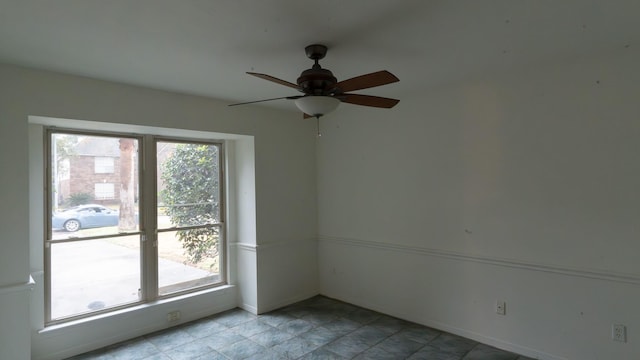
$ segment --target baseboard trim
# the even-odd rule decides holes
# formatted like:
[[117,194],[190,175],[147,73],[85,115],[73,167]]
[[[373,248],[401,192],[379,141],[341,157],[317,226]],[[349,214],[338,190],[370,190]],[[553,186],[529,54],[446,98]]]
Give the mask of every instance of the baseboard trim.
[[258,308],[255,306],[244,303],[243,303],[239,305],[240,308],[253,314],[256,315],[258,314]]
[[605,270],[583,269],[567,267],[557,265],[537,263],[513,259],[500,258],[471,254],[420,247],[395,244],[356,239],[324,236],[326,237],[319,237],[319,242],[335,243],[355,247],[365,247],[387,251],[400,252],[449,259],[459,261],[473,262],[511,268],[523,269],[569,276],[640,285],[640,275],[634,274],[619,273]]
[[259,314],[263,314],[295,303],[301,301],[308,299],[319,294],[317,291],[310,291],[310,292],[299,294],[295,296],[287,298],[287,299],[269,304],[260,307]]

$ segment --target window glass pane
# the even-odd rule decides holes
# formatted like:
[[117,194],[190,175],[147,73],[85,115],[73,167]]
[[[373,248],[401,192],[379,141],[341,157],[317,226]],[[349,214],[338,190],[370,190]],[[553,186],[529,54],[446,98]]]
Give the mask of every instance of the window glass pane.
[[103,200],[114,199],[115,195],[115,188],[113,183],[96,183],[95,186],[95,199],[99,200]]
[[158,266],[159,294],[164,295],[193,288],[215,284],[221,282],[220,269],[220,227],[203,227],[185,230],[162,232],[158,233]]
[[72,316],[138,301],[140,285],[140,239],[139,235],[124,236],[95,240],[88,240],[60,243],[52,242],[50,250],[50,294],[51,316],[53,320],[65,317]]
[[95,168],[95,173],[114,173],[115,157],[96,157],[94,158]]
[[196,226],[220,223],[219,145],[213,144],[166,142],[157,142],[157,151],[158,174],[157,178],[158,200],[158,228],[183,227]]
[[138,196],[139,192],[138,179],[138,140],[133,138],[54,133],[51,140],[51,205],[52,217],[50,239],[110,235],[138,230]]
[[[159,259],[158,270],[159,294],[163,295],[221,282],[220,269],[220,227],[210,225],[220,223],[220,176],[219,145],[213,144],[160,141],[156,143],[158,171],[157,181],[158,199],[157,210],[158,236],[158,247]],[[164,229],[176,229],[176,231],[161,231]]]

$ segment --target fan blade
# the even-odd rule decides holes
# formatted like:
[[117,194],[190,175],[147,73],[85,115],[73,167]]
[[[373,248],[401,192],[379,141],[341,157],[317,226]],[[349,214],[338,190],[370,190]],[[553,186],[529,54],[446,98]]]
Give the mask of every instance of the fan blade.
[[270,101],[283,99],[294,100],[303,97],[303,95],[299,95],[301,96],[291,96],[274,98],[258,100],[246,102],[230,104],[227,106],[234,106],[250,104],[264,102]]
[[343,102],[358,105],[374,107],[383,108],[391,108],[395,106],[400,100],[394,99],[374,96],[355,94],[344,94],[337,97]]
[[294,89],[299,90],[299,89],[298,85],[284,80],[279,79],[269,75],[265,74],[251,72],[247,72],[247,74],[263,79],[277,83],[286,86],[290,87]]
[[380,71],[359,76],[339,82],[335,85],[343,92],[347,92],[380,86],[399,81],[397,77],[391,73],[385,70]]

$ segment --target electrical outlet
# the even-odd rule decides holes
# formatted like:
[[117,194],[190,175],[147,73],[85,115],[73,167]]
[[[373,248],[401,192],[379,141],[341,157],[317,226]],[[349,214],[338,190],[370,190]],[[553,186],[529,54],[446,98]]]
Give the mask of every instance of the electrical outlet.
[[615,341],[621,342],[625,342],[627,341],[626,336],[626,326],[621,324],[616,324],[612,325],[612,340]]
[[495,310],[497,314],[502,315],[506,315],[506,302],[504,301],[497,301],[496,304]]
[[174,311],[167,314],[167,321],[170,322],[176,322],[180,320],[180,311]]

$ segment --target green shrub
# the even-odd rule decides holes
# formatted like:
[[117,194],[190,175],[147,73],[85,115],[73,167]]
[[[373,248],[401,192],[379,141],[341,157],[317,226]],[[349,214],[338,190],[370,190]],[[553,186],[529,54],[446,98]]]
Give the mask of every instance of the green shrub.
[[70,206],[73,206],[86,204],[92,201],[93,199],[92,195],[88,193],[75,193],[70,195],[67,201]]

